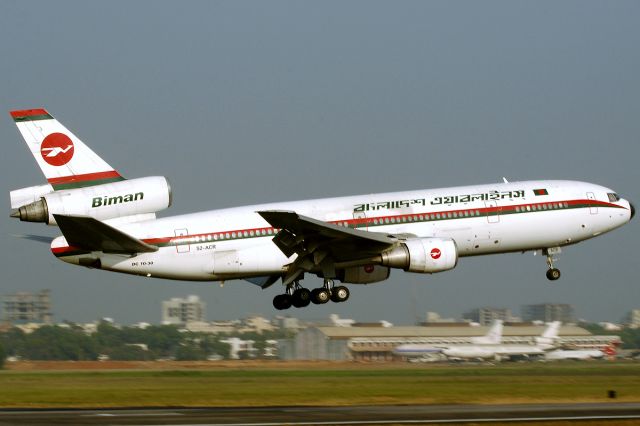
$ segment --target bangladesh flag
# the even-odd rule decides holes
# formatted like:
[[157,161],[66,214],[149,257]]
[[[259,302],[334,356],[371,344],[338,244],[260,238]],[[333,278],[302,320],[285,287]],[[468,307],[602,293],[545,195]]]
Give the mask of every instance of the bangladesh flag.
[[533,191],[536,196],[548,195],[548,191],[545,189],[534,189]]

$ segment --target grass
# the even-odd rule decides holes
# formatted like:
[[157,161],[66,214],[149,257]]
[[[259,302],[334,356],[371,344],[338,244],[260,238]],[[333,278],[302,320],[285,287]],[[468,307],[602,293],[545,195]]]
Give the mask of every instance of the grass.
[[252,406],[319,405],[406,404],[467,404],[561,402],[607,402],[607,390],[617,390],[618,401],[640,401],[640,364],[592,363],[500,365],[496,366],[403,366],[382,368],[345,365],[315,369],[311,362],[308,367],[298,369],[261,367],[248,369],[156,371],[46,371],[32,372],[0,371],[0,407],[55,407],[190,406]]

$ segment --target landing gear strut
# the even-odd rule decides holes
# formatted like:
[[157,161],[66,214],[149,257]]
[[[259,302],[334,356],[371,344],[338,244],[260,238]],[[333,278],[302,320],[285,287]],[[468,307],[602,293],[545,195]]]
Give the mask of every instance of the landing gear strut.
[[560,278],[561,274],[560,270],[554,267],[553,263],[554,261],[553,255],[560,253],[560,247],[552,248],[543,250],[543,254],[546,255],[547,259],[548,271],[547,269],[546,276],[549,281],[554,281]]

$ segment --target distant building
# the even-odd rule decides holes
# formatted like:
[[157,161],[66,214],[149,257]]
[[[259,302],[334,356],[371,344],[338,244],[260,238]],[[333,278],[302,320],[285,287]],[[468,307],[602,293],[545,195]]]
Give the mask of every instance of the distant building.
[[[414,326],[382,327],[311,327],[301,331],[293,339],[279,340],[278,345],[279,358],[283,360],[343,360],[366,361],[387,361],[402,359],[392,353],[394,348],[402,344],[423,344],[438,347],[454,345],[467,345],[472,342],[472,338],[484,335],[489,330],[489,326],[470,326],[461,324],[457,326],[430,326],[426,327]],[[563,325],[559,331],[558,345],[563,348],[578,349],[601,349],[611,345],[620,345],[620,337],[611,335],[595,336],[580,327]],[[517,345],[533,345],[546,327],[542,325],[520,325],[514,326],[505,326],[503,332],[503,343]]]
[[276,327],[282,330],[286,330],[297,331],[301,329],[306,328],[305,327],[298,318],[280,316],[276,316],[274,321],[276,325]]
[[453,318],[443,318],[440,314],[436,312],[428,311],[425,316],[425,323],[456,323],[457,321]]
[[242,328],[237,331],[242,333],[247,332],[254,332],[260,334],[266,331],[273,331],[277,328],[271,323],[271,321],[263,317],[259,316],[252,316],[244,319]]
[[640,328],[640,309],[632,309],[626,316],[624,322],[624,324],[631,328]]
[[190,295],[186,298],[173,298],[167,301],[162,301],[162,324],[169,324],[182,325],[187,323],[196,321],[200,322],[204,321],[205,315],[205,303],[201,301],[199,297],[195,295]]
[[354,325],[355,324],[355,320],[351,319],[344,319],[339,317],[339,315],[335,314],[331,314],[329,317],[332,326],[341,327],[350,327]]
[[230,352],[229,354],[230,358],[235,360],[240,359],[244,357],[249,358],[255,358],[258,351],[254,346],[255,341],[251,340],[245,340],[235,337],[231,337],[224,340],[219,341],[223,343],[227,343],[230,347]]
[[522,317],[525,322],[538,321],[547,322],[560,321],[564,324],[569,323],[575,323],[575,315],[573,306],[568,304],[550,304],[540,304],[524,305],[522,308]]
[[193,332],[213,334],[222,334],[220,333],[228,334],[236,332],[239,326],[239,321],[235,320],[236,321],[213,321],[209,322],[199,321],[191,321],[186,323],[185,327],[188,331]]
[[502,308],[484,307],[474,309],[462,315],[464,319],[472,321],[484,326],[490,325],[494,320],[501,320],[505,322],[513,322],[513,317],[510,309]]
[[43,324],[52,324],[52,319],[50,295],[50,290],[43,290],[37,293],[23,292],[3,296],[4,316],[4,320],[11,323],[18,324],[34,323]]

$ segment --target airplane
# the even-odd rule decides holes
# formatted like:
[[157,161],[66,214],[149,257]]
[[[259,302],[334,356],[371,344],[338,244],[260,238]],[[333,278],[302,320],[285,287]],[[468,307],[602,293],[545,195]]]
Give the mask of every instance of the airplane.
[[558,350],[551,351],[545,354],[545,360],[580,360],[599,359],[604,358],[605,352],[600,350],[594,349],[590,350],[586,349],[582,350],[570,350],[556,349]]
[[563,349],[561,348],[550,351],[545,354],[545,360],[578,360],[601,359],[605,357],[614,358],[617,353],[616,344],[612,343],[601,349]]
[[[402,344],[394,348],[393,353],[396,355],[408,357],[418,357],[422,356],[442,353],[443,349],[449,347],[445,345],[417,344]],[[469,338],[470,343],[474,345],[498,345],[501,341],[503,325],[503,320],[494,320],[488,332],[482,336],[476,336]]]
[[[548,280],[557,280],[561,273],[553,264],[562,248],[600,235],[628,223],[635,214],[634,206],[611,189],[586,182],[554,180],[544,180],[500,183],[252,205],[158,218],[155,214],[171,206],[171,187],[165,177],[159,176],[126,179],[43,108],[11,111],[11,116],[47,180],[47,184],[18,189],[10,192],[12,216],[23,221],[57,225],[63,235],[51,240],[51,251],[58,259],[74,265],[147,277],[194,281],[246,280],[265,289],[280,280],[285,292],[274,297],[273,306],[277,309],[346,301],[351,293],[344,284],[368,284],[389,279],[391,268],[424,275],[455,269],[460,258],[489,254],[534,251],[546,255]],[[300,284],[306,273],[323,278],[323,285],[310,291]]]
[[400,345],[394,349],[393,354],[409,357],[414,356],[433,356],[434,352],[439,352],[448,358],[465,360],[472,359],[499,359],[521,357],[542,356],[548,351],[554,348],[557,340],[560,322],[550,322],[540,337],[535,337],[535,345],[519,344],[502,344],[502,321],[495,321],[490,331],[491,339],[476,338],[471,340],[471,344],[453,344],[439,347],[425,344]]
[[542,356],[548,351],[554,348],[560,326],[560,322],[556,321],[548,324],[548,326],[540,337],[535,338],[536,345],[516,344],[502,344],[500,340],[497,345],[491,346],[487,345],[483,346],[453,346],[443,350],[443,354],[449,358],[462,359],[486,359],[491,358],[500,359],[518,357],[523,357]]

